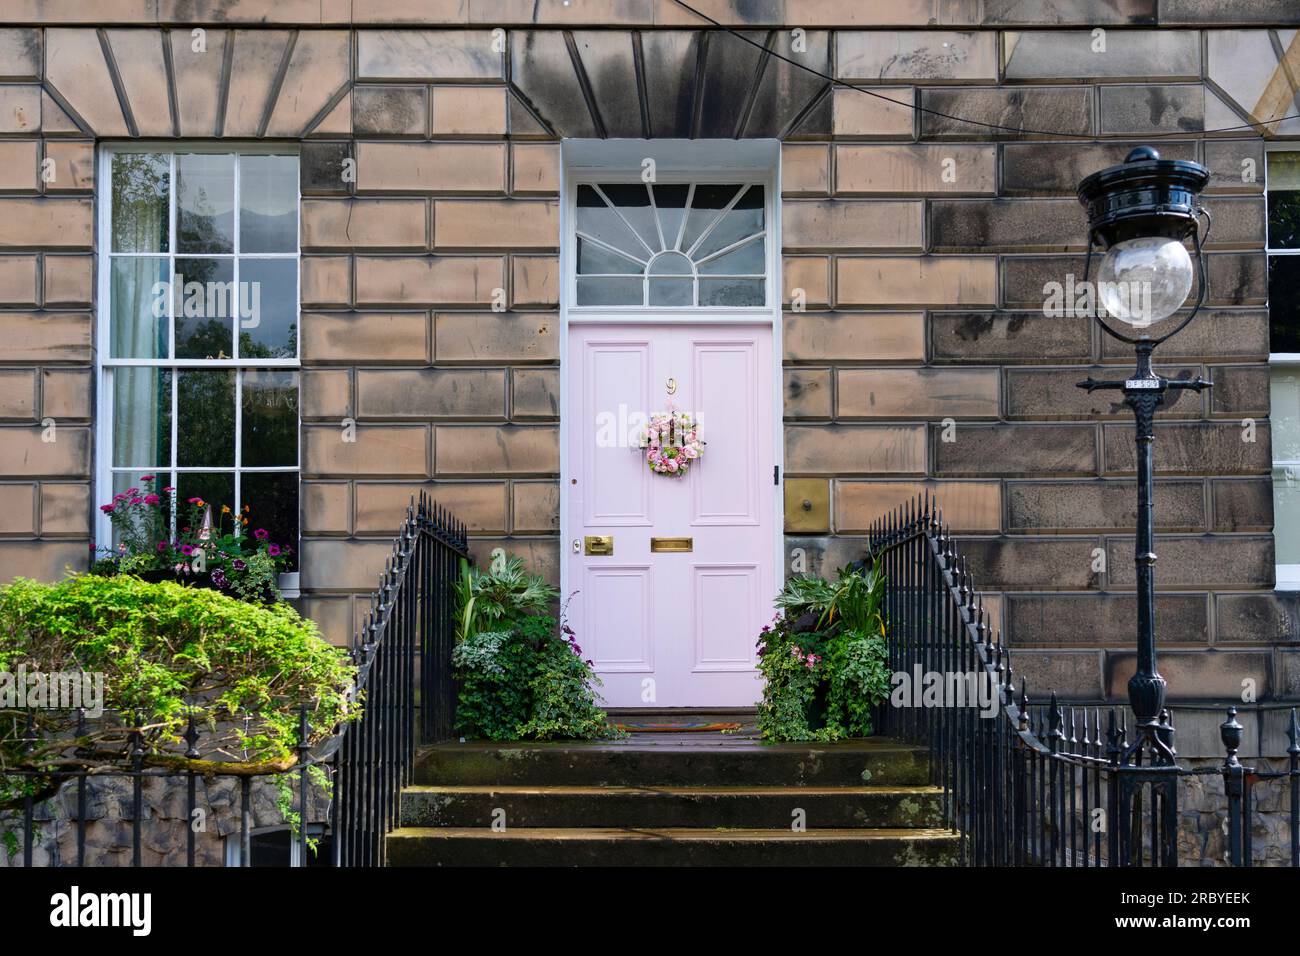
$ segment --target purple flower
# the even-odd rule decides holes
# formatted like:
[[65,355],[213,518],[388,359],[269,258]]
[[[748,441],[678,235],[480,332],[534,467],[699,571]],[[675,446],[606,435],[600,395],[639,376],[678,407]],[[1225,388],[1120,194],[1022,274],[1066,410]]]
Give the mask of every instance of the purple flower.
[[254,531],[254,537],[259,540],[265,540],[269,537],[269,533],[264,529],[259,528]]
[[228,585],[228,580],[222,569],[218,568],[211,573],[211,582],[219,587],[224,587]]
[[246,563],[240,559],[236,559],[232,561],[232,566],[235,571],[244,571],[247,567]]
[[268,552],[269,556],[274,557],[280,556],[281,550],[279,545],[273,543],[268,546]]
[[157,543],[156,550],[161,553],[166,550],[168,544],[164,541],[160,541]]
[[186,544],[181,546],[180,550],[183,555],[189,556],[193,554],[195,550],[193,546],[188,544]]

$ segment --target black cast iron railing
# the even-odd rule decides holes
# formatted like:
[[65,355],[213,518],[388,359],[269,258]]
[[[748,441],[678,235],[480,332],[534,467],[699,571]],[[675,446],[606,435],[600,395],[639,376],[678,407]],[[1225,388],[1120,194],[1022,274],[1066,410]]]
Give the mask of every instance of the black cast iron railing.
[[[362,701],[362,715],[316,747],[310,746],[312,705],[299,704],[299,743],[292,767],[196,764],[204,754],[205,734],[191,717],[181,747],[159,766],[148,761],[139,717],[107,711],[93,720],[98,737],[120,742],[120,756],[97,767],[76,769],[0,767],[0,777],[34,782],[13,810],[0,810],[0,855],[21,866],[34,866],[36,848],[62,820],[40,811],[59,799],[72,808],[65,823],[75,828],[75,851],[65,860],[55,838],[48,863],[55,865],[142,864],[147,817],[145,792],[155,780],[170,793],[183,786],[185,817],[156,823],[185,831],[184,865],[197,865],[199,835],[216,827],[197,828],[192,821],[212,819],[215,809],[198,798],[198,780],[227,782],[238,790],[240,865],[252,865],[253,785],[274,775],[292,774],[297,785],[295,801],[300,862],[306,865],[313,828],[308,823],[314,796],[327,802],[329,860],[336,866],[371,866],[384,864],[384,836],[396,823],[401,789],[411,782],[416,745],[451,737],[455,695],[450,659],[454,640],[454,585],[462,558],[468,559],[466,527],[422,493],[408,509],[365,616],[347,652],[358,669],[353,694]],[[87,829],[101,821],[88,815],[89,802],[110,803],[96,788],[102,787],[129,801],[129,847],[116,847],[93,858],[87,847]],[[20,742],[36,743],[31,712],[0,728]],[[320,791],[310,777],[318,766],[330,779],[329,794]],[[77,736],[84,739],[93,724],[83,711],[78,715]],[[179,851],[161,860],[163,865],[180,864]]]
[[[1224,862],[1236,866],[1252,866],[1252,834],[1260,818],[1254,790],[1261,781],[1271,781],[1282,791],[1290,842],[1282,862],[1300,867],[1300,724],[1291,708],[1286,770],[1264,770],[1243,766],[1237,756],[1243,733],[1233,708],[1219,730],[1227,754],[1221,766],[1196,768],[1166,761],[1137,735],[1130,741],[1129,716],[1117,708],[1064,705],[1050,692],[1045,703],[1033,703],[1026,680],[1013,672],[1011,651],[989,625],[972,576],[934,500],[927,493],[881,518],[870,531],[869,552],[877,572],[884,576],[883,613],[886,621],[889,669],[909,692],[881,706],[876,726],[885,734],[928,747],[933,782],[943,788],[944,819],[961,837],[961,861],[966,865],[1121,866],[1174,866],[1179,864],[1178,788],[1188,777],[1214,775],[1223,778],[1227,830]],[[1167,709],[1160,715],[1159,740],[1172,749],[1173,727]]]
[[334,762],[335,792],[332,819],[334,861],[337,866],[376,866],[384,864],[384,837],[397,821],[401,789],[411,782],[418,733],[421,743],[444,739],[452,734],[455,693],[450,658],[454,641],[454,586],[461,559],[468,559],[466,527],[422,494],[408,513],[351,651],[359,667],[358,688],[364,695],[362,719],[346,726]]

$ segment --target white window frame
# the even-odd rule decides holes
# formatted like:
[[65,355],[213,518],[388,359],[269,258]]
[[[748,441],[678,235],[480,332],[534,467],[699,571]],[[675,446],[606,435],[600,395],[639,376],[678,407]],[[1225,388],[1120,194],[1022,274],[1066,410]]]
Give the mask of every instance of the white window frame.
[[[289,859],[287,866],[291,868],[301,868],[306,866],[307,862],[304,858],[300,840],[293,834],[290,826],[284,824],[252,828],[249,832],[250,837],[275,832],[289,832],[291,837],[289,844]],[[224,866],[228,868],[242,868],[242,836],[237,830],[224,837]],[[307,824],[306,830],[309,837],[313,839],[320,839],[327,835],[323,824]]]
[[[773,417],[772,428],[773,459],[781,480],[773,496],[773,555],[776,586],[785,585],[784,538],[784,448],[781,237],[781,149],[779,140],[569,139],[563,141],[560,218],[561,329],[560,344],[560,409],[567,409],[570,384],[568,378],[569,326],[583,323],[713,325],[766,325],[771,328]],[[579,184],[644,181],[647,160],[654,162],[654,183],[736,183],[763,184],[765,192],[765,305],[744,307],[650,306],[576,306],[576,198]],[[560,483],[570,478],[569,442],[574,425],[563,412],[560,417]],[[563,544],[570,536],[569,494],[560,494],[560,525]],[[575,588],[569,577],[569,561],[561,560],[561,593],[570,594]]]
[[[243,253],[239,252],[240,180],[239,155],[295,155],[300,157],[300,149],[292,143],[195,142],[181,141],[118,141],[101,143],[97,160],[98,206],[96,273],[96,334],[95,378],[99,397],[95,427],[95,460],[94,483],[97,505],[112,500],[114,471],[140,471],[144,468],[113,468],[114,393],[111,380],[115,368],[148,367],[172,370],[229,368],[235,370],[235,459],[232,468],[208,466],[158,466],[159,472],[233,472],[236,502],[239,496],[242,473],[293,473],[299,477],[299,539],[291,544],[301,560],[301,437],[296,445],[297,458],[292,466],[242,466],[242,375],[245,369],[268,369],[301,372],[301,186],[296,183],[294,196],[296,248],[292,253]],[[177,258],[214,258],[234,260],[233,278],[237,290],[239,258],[292,260],[296,263],[295,306],[298,315],[296,353],[292,358],[158,359],[112,358],[111,353],[111,269],[113,258],[160,258],[166,256],[171,280]],[[176,246],[176,155],[197,153],[234,155],[233,252],[220,254],[178,253]],[[112,159],[116,153],[166,153],[169,157],[168,221],[168,253],[113,253],[112,248]],[[108,517],[96,508],[94,519],[95,542],[112,541],[112,527]],[[280,574],[280,590],[286,598],[298,597],[299,571]],[[176,455],[178,418],[175,406],[176,384],[172,386],[171,442],[172,456]],[[169,297],[168,327],[169,353],[175,352],[174,296]],[[299,409],[299,432],[301,436],[301,413]]]
[[[1276,590],[1300,591],[1300,564],[1287,564],[1277,563],[1276,568]],[[1264,199],[1266,204],[1265,213],[1266,237],[1268,227],[1267,203],[1269,190],[1267,152],[1288,152],[1300,154],[1300,141],[1282,141],[1266,144],[1265,181]],[[1300,375],[1300,353],[1293,352],[1283,353],[1270,352],[1269,359],[1270,370],[1280,367],[1291,367]],[[1282,249],[1273,248],[1270,241],[1266,238],[1266,259],[1282,256],[1300,256],[1300,248]],[[1272,459],[1270,475],[1272,481],[1272,471],[1279,467],[1293,467],[1300,471],[1300,460],[1282,460]],[[1275,536],[1277,534],[1275,517]]]

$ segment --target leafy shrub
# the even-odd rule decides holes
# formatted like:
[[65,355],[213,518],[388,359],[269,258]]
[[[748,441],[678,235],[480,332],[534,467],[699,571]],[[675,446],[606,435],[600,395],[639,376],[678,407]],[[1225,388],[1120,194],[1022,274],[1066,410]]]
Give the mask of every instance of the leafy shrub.
[[452,661],[460,686],[456,714],[456,731],[469,736],[497,740],[515,739],[520,727],[528,721],[536,653],[510,630],[478,632],[454,647]]
[[612,735],[606,714],[599,708],[594,684],[601,683],[591,670],[590,663],[582,660],[579,648],[567,641],[552,640],[537,654],[535,674],[529,686],[532,698],[529,719],[518,728],[519,737],[539,740],[562,739],[591,739]]
[[890,685],[881,604],[883,578],[873,572],[844,567],[833,582],[811,577],[793,577],[774,601],[780,610],[772,624],[763,628],[759,643],[759,669],[766,681],[759,708],[758,725],[763,738],[771,741],[806,740],[829,741],[871,733],[873,709],[887,698]]
[[456,640],[460,642],[480,631],[491,631],[508,622],[545,611],[559,596],[558,590],[546,584],[540,576],[527,572],[522,559],[498,551],[487,570],[471,568],[468,562],[462,559],[459,578],[455,586],[458,605]]
[[[103,705],[116,717],[115,721],[95,722],[87,735],[77,738],[76,713],[51,709],[35,709],[37,744],[29,752],[17,741],[17,730],[28,712],[0,707],[0,768],[19,766],[39,769],[55,758],[85,766],[121,764],[126,730],[140,729],[148,764],[177,765],[184,749],[183,734],[191,714],[202,726],[203,757],[291,767],[298,742],[299,704],[315,704],[310,719],[313,744],[333,734],[340,724],[359,715],[358,705],[349,699],[356,672],[340,650],[322,640],[315,625],[285,604],[266,606],[245,603],[210,590],[184,587],[171,582],[149,583],[135,577],[82,575],[51,585],[20,579],[0,588],[0,671],[13,672],[21,665],[29,672],[103,674]],[[79,748],[74,759],[67,753],[75,738]]]
[[453,671],[460,685],[456,715],[456,731],[467,736],[498,740],[533,739],[590,739],[614,734],[597,702],[599,681],[589,660],[584,660],[574,632],[564,620],[540,612],[559,594],[539,577],[526,571],[520,558],[499,554],[487,571],[476,571],[463,564],[458,588],[458,642],[452,653]]

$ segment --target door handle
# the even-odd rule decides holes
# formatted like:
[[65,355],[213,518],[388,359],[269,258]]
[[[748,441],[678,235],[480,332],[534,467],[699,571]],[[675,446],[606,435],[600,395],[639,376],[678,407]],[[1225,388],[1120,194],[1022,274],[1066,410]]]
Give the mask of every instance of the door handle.
[[612,536],[586,536],[584,539],[584,555],[595,555],[612,556],[614,552]]

